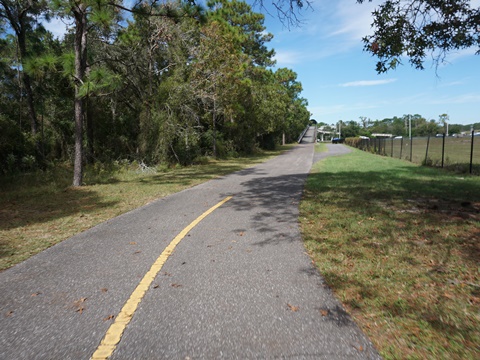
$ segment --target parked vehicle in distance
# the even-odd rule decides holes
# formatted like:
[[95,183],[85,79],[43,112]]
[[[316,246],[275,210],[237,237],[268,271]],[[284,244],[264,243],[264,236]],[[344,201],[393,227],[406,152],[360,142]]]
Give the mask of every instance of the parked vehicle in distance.
[[403,136],[395,136],[394,139],[403,139]]
[[332,144],[343,143],[345,139],[341,138],[333,138],[332,140]]

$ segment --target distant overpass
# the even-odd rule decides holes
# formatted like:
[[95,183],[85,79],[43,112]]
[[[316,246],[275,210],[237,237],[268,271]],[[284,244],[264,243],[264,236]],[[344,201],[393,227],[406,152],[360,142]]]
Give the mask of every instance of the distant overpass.
[[392,134],[380,133],[374,133],[373,132],[372,137],[381,138],[391,138],[395,135]]

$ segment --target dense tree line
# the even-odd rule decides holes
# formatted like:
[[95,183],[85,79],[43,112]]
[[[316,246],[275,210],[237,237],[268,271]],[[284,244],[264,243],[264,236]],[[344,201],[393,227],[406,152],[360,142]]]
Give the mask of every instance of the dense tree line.
[[411,132],[413,137],[433,136],[440,134],[447,133],[447,123],[448,125],[448,135],[458,134],[465,132],[470,132],[473,125],[474,129],[480,129],[480,122],[470,125],[450,124],[447,113],[440,115],[438,120],[432,119],[428,120],[424,117],[418,114],[413,115],[408,114],[401,117],[386,118],[381,120],[372,120],[366,117],[360,117],[358,121],[351,120],[349,121],[342,121],[336,124],[329,125],[325,123],[320,123],[317,125],[326,131],[332,131],[336,133],[340,130],[342,138],[364,136],[370,137],[373,134],[391,134],[394,136],[408,136],[410,123],[411,125]]
[[[242,1],[210,0],[204,9],[189,1],[158,2],[141,0],[128,9],[121,1],[98,0],[0,0],[0,170],[4,173],[20,168],[25,170],[48,166],[58,161],[73,161],[75,170],[74,185],[81,185],[84,163],[105,162],[121,159],[140,160],[148,164],[167,163],[192,164],[201,156],[230,156],[253,153],[258,147],[271,148],[284,139],[292,142],[310,120],[306,100],[300,96],[302,88],[293,71],[285,68],[272,70],[274,51],[266,46],[272,38],[263,25],[264,17]],[[57,39],[41,25],[52,16],[59,17],[71,25],[64,39]]]

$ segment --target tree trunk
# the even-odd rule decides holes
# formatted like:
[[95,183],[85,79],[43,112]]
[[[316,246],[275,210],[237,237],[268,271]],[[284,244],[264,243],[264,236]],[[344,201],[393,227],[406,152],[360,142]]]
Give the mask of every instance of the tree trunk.
[[215,158],[217,157],[216,140],[216,103],[215,98],[214,96],[213,103],[213,113],[212,117],[213,129],[213,157]]
[[[29,113],[29,117],[31,128],[32,135],[35,137],[38,131],[38,125],[36,113],[34,105],[34,98],[32,89],[31,84],[30,78],[24,71],[23,76],[23,82],[24,84],[27,97],[27,102]],[[35,141],[38,142],[38,140]]]
[[84,101],[80,96],[79,91],[84,79],[86,67],[86,37],[87,29],[86,8],[84,4],[79,4],[73,12],[74,13],[76,29],[74,42],[75,60],[75,96],[74,107],[75,129],[75,146],[74,167],[73,186],[81,186],[83,179],[83,125]]
[[[37,117],[34,104],[34,98],[30,76],[23,71],[22,76],[23,84],[25,88],[26,95],[27,101],[28,113],[30,124],[32,134],[35,142],[35,146],[37,158],[37,160],[39,159],[43,160],[40,143],[36,136],[38,132],[38,124]],[[23,15],[18,18],[17,26],[13,27],[15,31],[17,37],[20,54],[20,61],[22,65],[27,56],[25,24]],[[12,25],[15,20],[12,16],[9,20]]]
[[94,134],[93,121],[92,102],[90,98],[86,98],[86,127],[87,143],[86,160],[87,164],[93,164],[94,162]]

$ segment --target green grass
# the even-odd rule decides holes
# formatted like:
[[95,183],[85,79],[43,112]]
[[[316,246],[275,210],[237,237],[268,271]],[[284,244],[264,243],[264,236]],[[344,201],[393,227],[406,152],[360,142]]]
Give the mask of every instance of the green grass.
[[72,175],[71,167],[59,166],[49,171],[0,178],[0,270],[5,269],[67,238],[102,222],[157,199],[193,186],[219,176],[227,174],[266,160],[293,146],[291,145],[272,152],[265,152],[255,156],[218,161],[205,159],[206,164],[187,167],[169,168],[157,168],[155,172],[139,172],[138,164],[112,164],[108,166],[100,164],[87,168],[84,178],[85,186],[78,188],[71,187]]
[[315,148],[315,152],[319,153],[323,152],[327,152],[328,150],[326,144],[327,143],[318,142],[320,143],[316,143]]
[[351,154],[338,158],[329,158],[316,164],[309,178],[301,206],[301,224],[307,250],[330,286],[361,327],[370,337],[385,359],[477,359],[480,349],[480,276],[479,272],[480,254],[480,177],[461,176],[430,168],[422,167],[403,161],[354,150]]

